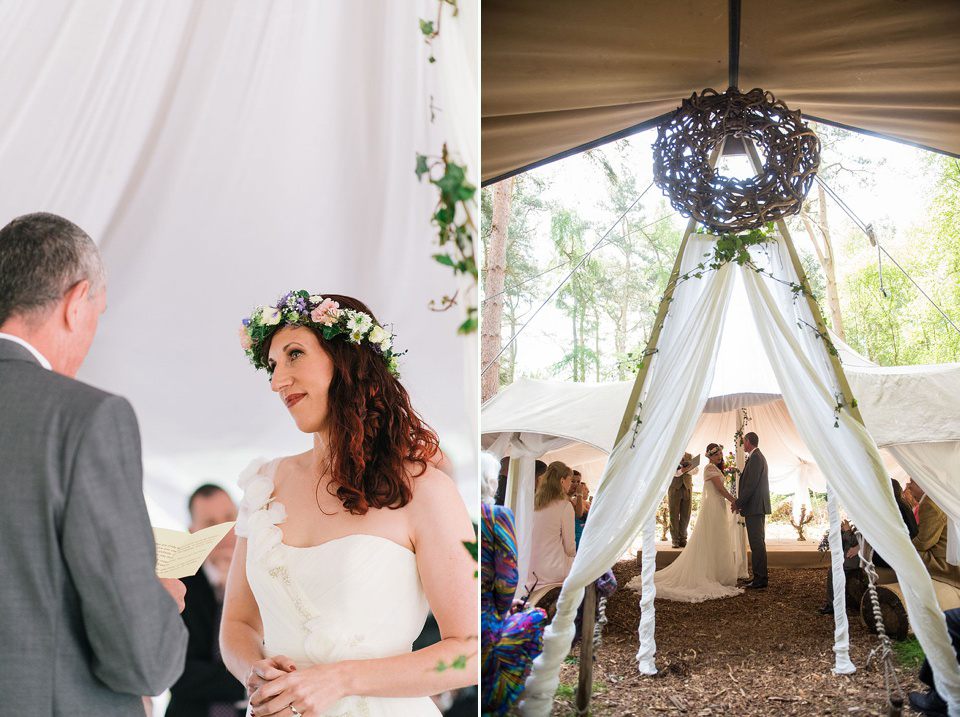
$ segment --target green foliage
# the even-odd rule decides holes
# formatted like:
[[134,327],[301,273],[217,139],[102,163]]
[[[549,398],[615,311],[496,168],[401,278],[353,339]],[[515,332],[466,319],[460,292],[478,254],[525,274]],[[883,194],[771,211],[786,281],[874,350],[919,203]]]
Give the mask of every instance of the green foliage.
[[916,637],[910,637],[905,640],[892,643],[892,648],[896,655],[897,662],[900,666],[909,671],[917,670],[922,664],[925,658],[925,654]]
[[[454,275],[466,275],[477,281],[478,271],[474,256],[474,245],[473,236],[475,229],[468,205],[476,194],[476,187],[466,180],[466,166],[457,164],[450,156],[444,143],[441,158],[432,158],[418,154],[415,172],[419,181],[426,177],[439,191],[439,198],[431,221],[437,229],[439,247],[444,251],[432,255],[437,262],[453,269]],[[462,334],[474,333],[478,327],[478,310],[476,306],[467,305],[467,318],[457,331]],[[444,296],[439,308],[435,308],[435,302],[431,302],[431,307],[442,312],[457,304],[457,296],[450,297]]]
[[[466,166],[458,164],[451,159],[444,142],[441,158],[432,162],[430,157],[417,153],[415,171],[419,182],[425,176],[438,188],[440,196],[431,221],[438,228],[439,246],[447,251],[432,255],[437,262],[452,269],[455,275],[468,275],[476,282],[478,275],[475,261],[473,236],[475,229],[469,210],[469,204],[476,192],[476,188],[466,181]],[[432,53],[434,40],[439,36],[443,9],[445,3],[453,8],[453,17],[458,13],[457,0],[438,0],[436,21],[419,20],[420,31],[431,52],[428,61],[435,64],[436,59]],[[465,307],[467,319],[457,328],[459,334],[472,334],[479,328],[479,307],[469,304]],[[457,293],[452,296],[443,296],[439,303],[431,301],[429,307],[436,311],[445,311],[457,305]],[[432,96],[430,106],[432,122],[436,116]],[[436,168],[443,170],[438,176],[433,176]]]
[[[474,562],[478,562],[478,540],[472,541],[463,541],[464,546],[470,555]],[[477,571],[475,571],[474,575],[475,579],[478,575]]]

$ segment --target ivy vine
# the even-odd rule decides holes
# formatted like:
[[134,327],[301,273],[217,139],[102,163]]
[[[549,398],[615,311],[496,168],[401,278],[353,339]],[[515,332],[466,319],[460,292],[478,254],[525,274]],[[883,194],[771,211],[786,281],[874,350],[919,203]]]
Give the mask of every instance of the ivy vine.
[[[728,233],[715,234],[708,232],[699,232],[704,235],[717,237],[713,250],[703,255],[704,260],[685,274],[678,276],[673,285],[674,289],[680,282],[694,278],[700,278],[709,271],[719,270],[724,264],[733,263],[750,269],[788,287],[792,293],[795,302],[801,295],[816,300],[812,293],[802,284],[781,279],[773,275],[770,271],[754,265],[749,249],[756,246],[766,252],[766,245],[771,242],[776,242],[774,223],[769,223],[763,227],[738,234]],[[839,352],[826,331],[800,318],[797,323],[799,329],[808,328],[824,343],[829,353],[839,359]],[[839,413],[845,407],[853,408],[858,405],[854,398],[849,405],[844,401],[842,396],[838,396],[835,411],[835,427],[839,428]]]
[[[438,243],[441,251],[432,255],[435,261],[452,269],[455,276],[465,275],[469,277],[476,286],[478,274],[474,251],[474,237],[477,231],[470,212],[470,203],[476,195],[476,187],[466,180],[466,165],[456,163],[450,156],[445,142],[440,158],[417,153],[415,172],[419,181],[425,176],[439,191],[439,199],[430,221],[438,230]],[[420,30],[430,51],[429,62],[436,63],[433,51],[433,42],[439,35],[444,4],[452,7],[454,17],[458,14],[457,0],[438,0],[436,20],[420,20]],[[476,332],[479,326],[478,308],[472,298],[467,297],[466,319],[458,328],[458,334],[468,334]],[[432,300],[429,304],[430,310],[445,311],[458,304],[458,291],[451,296],[443,296],[439,302]],[[436,107],[431,96],[429,105],[431,122],[435,120]]]
[[[469,203],[476,194],[476,187],[466,180],[466,167],[451,160],[445,143],[440,158],[417,154],[416,176],[422,181],[424,176],[439,190],[439,198],[430,222],[437,228],[438,244],[443,251],[432,255],[435,261],[452,269],[455,275],[468,275],[475,283],[478,279],[478,272],[474,254],[474,237],[476,229],[470,211]],[[472,304],[467,306],[467,318],[458,329],[458,333],[467,334],[475,332],[478,327],[478,307]],[[444,295],[439,305],[434,301],[430,301],[430,308],[437,311],[446,311],[457,304],[457,292],[452,297]]]

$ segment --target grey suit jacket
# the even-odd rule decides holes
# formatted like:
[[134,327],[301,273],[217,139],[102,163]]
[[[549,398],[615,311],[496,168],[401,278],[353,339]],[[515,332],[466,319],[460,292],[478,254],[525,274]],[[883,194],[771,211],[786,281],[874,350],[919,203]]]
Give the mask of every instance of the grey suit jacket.
[[745,516],[752,515],[771,514],[768,480],[768,470],[765,458],[757,447],[750,456],[745,465],[739,483],[737,504],[740,509],[740,513]]
[[187,634],[173,600],[155,578],[155,547],[143,496],[139,431],[129,402],[42,368],[30,352],[11,341],[0,339],[0,636],[0,712],[13,715],[130,716],[143,714],[140,696],[161,693],[178,678],[184,667]]

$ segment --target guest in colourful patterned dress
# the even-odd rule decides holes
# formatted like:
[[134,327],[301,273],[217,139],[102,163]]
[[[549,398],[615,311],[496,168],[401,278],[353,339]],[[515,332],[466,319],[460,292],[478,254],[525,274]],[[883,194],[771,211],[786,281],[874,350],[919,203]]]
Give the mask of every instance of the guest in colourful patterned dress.
[[537,608],[514,607],[514,595],[517,584],[517,549],[513,514],[509,509],[492,504],[497,482],[499,463],[493,455],[485,452],[481,457],[482,476],[481,535],[481,700],[483,715],[504,715],[521,694],[533,660],[541,651],[546,612]]

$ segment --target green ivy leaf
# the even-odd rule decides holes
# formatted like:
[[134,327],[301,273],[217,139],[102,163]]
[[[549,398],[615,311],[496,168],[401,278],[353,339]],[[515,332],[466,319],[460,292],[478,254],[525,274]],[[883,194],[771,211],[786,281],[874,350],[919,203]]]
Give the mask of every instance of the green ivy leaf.
[[426,36],[430,36],[434,34],[434,23],[431,21],[427,21],[420,19],[420,27],[422,34]]
[[417,154],[416,159],[416,167],[415,171],[419,181],[424,175],[429,173],[429,167],[427,162],[427,158],[425,155]]
[[465,322],[458,327],[458,334],[470,334],[476,331],[479,326],[479,321],[475,318],[468,318]]
[[452,664],[452,668],[461,670],[466,669],[467,658],[466,655],[461,655],[456,658]]
[[443,265],[450,267],[454,267],[454,261],[449,255],[445,254],[434,254],[433,257],[437,262]]

